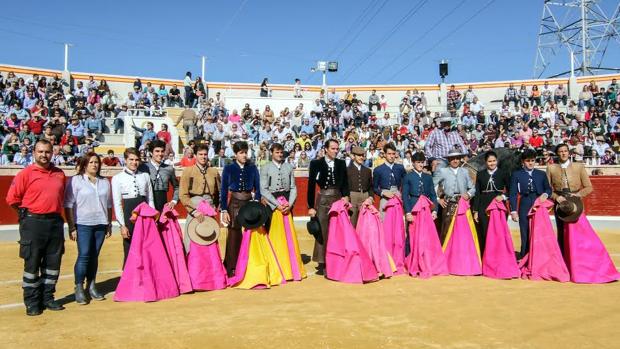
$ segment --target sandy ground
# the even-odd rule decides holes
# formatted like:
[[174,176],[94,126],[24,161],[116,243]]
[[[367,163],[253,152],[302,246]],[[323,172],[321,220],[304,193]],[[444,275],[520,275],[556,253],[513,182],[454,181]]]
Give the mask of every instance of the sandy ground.
[[[47,312],[37,317],[27,317],[21,304],[21,264],[16,243],[0,243],[0,341],[0,348],[21,348],[30,347],[65,348],[75,346],[118,348],[308,348],[620,348],[616,334],[620,316],[620,283],[601,285],[583,285],[517,280],[502,281],[479,277],[441,277],[425,280],[402,276],[365,285],[351,285],[336,283],[314,275],[303,281],[258,291],[227,290],[197,293],[155,303],[114,303],[109,293],[107,300],[83,306],[75,304],[72,297],[73,280],[72,275],[76,252],[75,243],[67,241],[57,296],[67,303],[65,312]],[[104,243],[99,269],[99,285],[102,290],[112,293],[120,275],[122,248],[119,236],[115,235]],[[620,266],[620,229],[600,233],[616,264]],[[298,225],[302,251],[306,256],[311,254],[312,238]],[[305,267],[312,275],[315,264],[310,262]]]

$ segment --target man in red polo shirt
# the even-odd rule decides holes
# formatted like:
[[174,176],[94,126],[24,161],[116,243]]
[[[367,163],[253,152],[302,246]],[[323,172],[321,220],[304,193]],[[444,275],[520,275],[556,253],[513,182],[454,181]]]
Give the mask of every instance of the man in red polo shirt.
[[54,300],[54,292],[59,275],[62,255],[64,251],[64,224],[61,214],[63,207],[65,184],[65,173],[51,163],[52,151],[52,144],[46,140],[40,140],[36,142],[34,151],[35,163],[26,167],[16,175],[9,189],[6,199],[7,203],[17,211],[19,217],[20,249],[19,254],[24,260],[24,267],[22,288],[27,315],[33,316],[42,314],[43,308],[56,311],[65,309],[62,305]]

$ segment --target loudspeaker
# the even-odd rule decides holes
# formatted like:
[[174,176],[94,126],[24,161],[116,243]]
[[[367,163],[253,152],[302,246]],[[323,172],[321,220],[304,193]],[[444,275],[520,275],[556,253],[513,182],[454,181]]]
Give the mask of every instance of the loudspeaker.
[[337,72],[338,70],[338,62],[331,61],[330,63],[329,61],[327,67],[329,72]]
[[448,75],[448,63],[446,62],[441,62],[439,65],[439,73],[440,77],[444,78],[444,77]]

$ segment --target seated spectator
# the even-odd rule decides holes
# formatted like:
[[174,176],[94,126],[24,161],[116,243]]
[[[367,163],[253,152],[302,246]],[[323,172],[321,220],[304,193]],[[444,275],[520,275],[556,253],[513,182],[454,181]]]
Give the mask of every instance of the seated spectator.
[[592,149],[596,151],[599,157],[600,156],[601,157],[605,155],[605,151],[610,148],[609,144],[605,142],[605,138],[602,136],[596,136],[596,144],[592,145]]
[[614,149],[608,148],[606,149],[605,150],[605,154],[601,157],[600,162],[601,165],[617,165],[616,156],[616,155],[613,150]]
[[12,163],[14,159],[15,154],[17,154],[20,150],[21,143],[20,142],[17,134],[11,133],[8,138],[5,142],[2,147],[2,152],[3,158],[5,158],[7,162]]
[[592,93],[587,85],[584,85],[579,95],[578,107],[580,111],[584,110],[584,108],[594,106],[594,98],[593,93]]
[[107,156],[102,159],[103,165],[113,167],[120,166],[120,161],[118,157],[116,157],[114,151],[110,149],[110,150],[107,151]]
[[30,131],[29,126],[26,122],[22,127],[21,131],[18,133],[19,141],[22,142],[27,138],[29,139],[31,144],[35,143],[37,139],[36,135]]
[[514,88],[514,84],[510,83],[508,88],[505,93],[504,98],[504,102],[505,102],[509,105],[510,102],[513,102],[515,109],[519,104],[519,100],[518,91]]
[[456,90],[455,85],[451,85],[449,90],[447,93],[447,102],[448,108],[453,108],[456,110],[460,109],[462,103],[461,98],[461,94],[460,92]]
[[193,149],[189,147],[185,149],[184,154],[180,162],[180,166],[183,167],[188,167],[193,166],[196,162],[196,158],[194,157],[194,153]]
[[561,101],[565,107],[567,105],[568,95],[568,93],[563,84],[559,84],[557,88],[555,89],[554,94],[554,102],[557,104]]
[[529,99],[529,95],[526,86],[523,84],[522,84],[518,92],[519,103],[522,107],[526,104]]
[[161,129],[159,132],[158,131],[156,136],[158,140],[159,139],[163,140],[164,142],[168,144],[171,143],[171,135],[169,131],[168,130],[168,126],[166,123],[162,123],[161,125]]
[[26,146],[21,146],[19,152],[15,154],[13,162],[14,165],[22,166],[26,166],[30,165],[33,161],[32,154],[31,154]]
[[61,152],[61,148],[60,145],[54,145],[53,148],[51,162],[53,164],[56,166],[64,166],[66,162],[64,157]]

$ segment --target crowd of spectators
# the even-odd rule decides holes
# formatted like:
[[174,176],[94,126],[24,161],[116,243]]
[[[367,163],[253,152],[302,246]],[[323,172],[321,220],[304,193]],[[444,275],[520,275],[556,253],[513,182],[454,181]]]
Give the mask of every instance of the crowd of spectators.
[[[447,112],[430,111],[425,93],[416,90],[406,91],[399,104],[389,108],[385,96],[374,91],[363,100],[350,90],[342,94],[333,89],[321,94],[310,107],[301,103],[279,110],[272,110],[268,105],[263,108],[254,108],[248,103],[240,110],[227,108],[225,97],[218,92],[210,98],[200,77],[193,79],[190,71],[185,75],[183,96],[177,85],[156,87],[137,78],[126,98],[120,99],[104,80],[96,82],[92,77],[85,83],[78,81],[74,89],[68,90],[67,82],[58,76],[48,78],[34,75],[26,81],[9,72],[7,76],[0,76],[0,115],[3,119],[1,136],[3,141],[1,164],[30,164],[32,145],[37,138],[46,138],[54,144],[54,163],[73,165],[77,156],[100,146],[102,133],[122,132],[125,118],[129,113],[156,117],[165,113],[164,106],[185,107],[181,119],[186,132],[185,147],[180,161],[176,162],[166,123],[157,131],[150,122],[143,128],[131,125],[137,131],[136,143],[144,159],[148,159],[148,144],[156,138],[168,142],[167,162],[182,166],[194,164],[192,144],[205,143],[210,147],[209,156],[212,166],[222,166],[231,161],[233,143],[243,139],[250,144],[249,156],[259,165],[270,160],[268,148],[275,142],[283,144],[288,162],[299,168],[306,168],[311,160],[322,156],[322,143],[331,137],[341,140],[341,157],[347,158],[352,146],[360,146],[367,150],[367,166],[374,167],[383,162],[382,147],[387,142],[394,142],[398,151],[399,160],[410,170],[412,153],[423,150],[431,131],[438,128],[437,116],[449,117],[470,156],[494,148],[533,148],[538,152],[540,165],[554,161],[553,147],[561,143],[569,144],[573,160],[595,165],[615,165],[620,132],[620,103],[616,79],[608,86],[600,87],[593,81],[584,86],[577,100],[570,100],[566,87],[561,84],[552,86],[546,81],[542,87],[521,85],[518,90],[512,83],[498,101],[481,101],[472,86],[462,92],[451,85],[447,93]],[[122,165],[121,160],[112,153],[103,158],[107,165]],[[294,97],[301,97],[300,81],[295,80]],[[485,103],[499,105],[494,108],[486,108]],[[262,85],[268,91],[267,78]],[[106,153],[103,146],[99,153]]]

